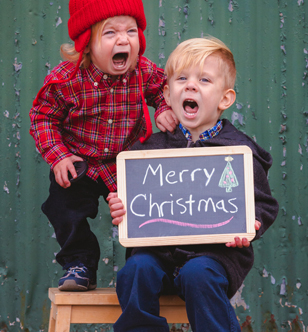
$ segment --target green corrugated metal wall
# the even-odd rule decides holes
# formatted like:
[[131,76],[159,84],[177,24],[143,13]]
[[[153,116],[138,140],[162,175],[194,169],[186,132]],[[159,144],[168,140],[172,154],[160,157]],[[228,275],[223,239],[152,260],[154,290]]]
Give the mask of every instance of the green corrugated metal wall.
[[[146,31],[147,45],[146,56],[163,67],[168,56],[178,43],[189,38],[211,34],[223,40],[233,50],[238,70],[236,105],[226,111],[225,116],[272,154],[274,163],[269,175],[269,179],[273,194],[280,203],[280,212],[276,222],[263,238],[254,244],[256,259],[254,267],[232,302],[244,331],[308,331],[308,206],[307,202],[308,168],[308,103],[308,0],[144,0],[148,26]],[[34,98],[49,70],[60,62],[59,45],[67,41],[68,0],[0,0],[0,184],[2,188],[0,198],[0,331],[32,331],[47,330],[50,304],[47,298],[48,287],[55,287],[62,272],[54,259],[54,253],[59,250],[52,227],[40,210],[40,206],[47,194],[48,188],[48,167],[36,151],[33,140],[28,133],[29,127],[28,113]],[[101,243],[101,260],[99,268],[99,287],[114,287],[116,280],[116,272],[124,263],[124,249],[118,244],[116,228],[112,227],[107,207],[102,200],[99,215],[91,224]],[[112,326],[75,326],[74,330],[89,330],[112,331]]]

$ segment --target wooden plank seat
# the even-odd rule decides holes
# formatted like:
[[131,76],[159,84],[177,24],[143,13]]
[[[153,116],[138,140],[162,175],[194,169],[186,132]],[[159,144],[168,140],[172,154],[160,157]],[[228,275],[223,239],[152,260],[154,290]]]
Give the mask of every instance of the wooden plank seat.
[[[121,308],[118,301],[115,288],[98,288],[92,291],[80,292],[66,292],[58,290],[58,288],[49,288],[49,298],[51,301],[51,306],[48,332],[70,332],[70,324],[79,324],[83,323],[90,324],[115,323],[121,313]],[[173,295],[165,295],[160,297],[160,315],[166,318],[168,323],[188,323],[188,319],[186,313],[185,302],[177,296]]]

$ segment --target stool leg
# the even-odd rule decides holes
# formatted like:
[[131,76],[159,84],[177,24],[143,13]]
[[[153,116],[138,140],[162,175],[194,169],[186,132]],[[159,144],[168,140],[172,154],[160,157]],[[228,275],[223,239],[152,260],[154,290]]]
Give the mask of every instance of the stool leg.
[[57,311],[57,307],[52,301],[51,303],[51,307],[50,312],[49,323],[48,332],[55,332],[55,319]]
[[71,306],[69,305],[59,305],[57,309],[57,315],[55,327],[55,332],[68,332],[70,331],[71,315]]

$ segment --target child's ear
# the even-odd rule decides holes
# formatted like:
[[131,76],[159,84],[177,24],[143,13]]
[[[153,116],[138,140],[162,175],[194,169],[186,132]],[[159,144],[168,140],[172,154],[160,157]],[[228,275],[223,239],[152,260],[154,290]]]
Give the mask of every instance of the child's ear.
[[170,90],[169,85],[166,84],[164,87],[164,91],[163,92],[165,100],[168,106],[171,106],[170,101]]
[[229,89],[225,91],[223,96],[219,104],[218,109],[222,111],[223,111],[230,107],[234,103],[236,98],[236,94],[234,90],[233,89]]

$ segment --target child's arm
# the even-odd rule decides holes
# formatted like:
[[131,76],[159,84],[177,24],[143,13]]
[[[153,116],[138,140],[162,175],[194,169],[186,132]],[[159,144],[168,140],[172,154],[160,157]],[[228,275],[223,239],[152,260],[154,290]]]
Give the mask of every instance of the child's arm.
[[[73,155],[63,142],[62,136],[63,132],[63,123],[68,114],[68,111],[64,94],[58,84],[52,84],[48,86],[43,90],[37,103],[33,105],[29,113],[31,124],[30,129],[30,133],[33,137],[37,148],[45,161],[49,164],[52,170],[61,160],[74,156]],[[48,82],[58,78],[53,71],[51,74],[46,77],[44,84],[48,84]]]
[[[233,242],[230,242],[226,243],[226,246],[229,247],[236,247],[240,248],[244,247],[248,247],[250,246],[250,242],[245,238],[240,239],[239,237],[235,237]],[[260,229],[261,225],[261,223],[257,220],[255,220],[255,229],[258,230]]]
[[[268,174],[268,170],[272,163],[272,159],[270,155],[265,151],[263,151],[263,162],[261,157],[256,159],[255,155],[253,159],[254,179],[254,186],[255,208],[255,216],[256,220],[255,222],[256,236],[252,241],[259,239],[266,230],[270,227],[277,217],[278,211],[279,206],[277,201],[271,194],[271,190],[267,178]],[[247,239],[243,239],[235,238],[233,242],[227,243],[226,246],[231,247],[247,247],[251,244]]]
[[179,124],[179,122],[174,112],[170,109],[165,111],[164,112],[159,114],[156,119],[156,124],[157,128],[164,132],[167,130],[170,132],[173,132],[178,124]]
[[163,91],[164,87],[166,83],[166,77],[163,69],[158,67],[155,63],[144,57],[141,57],[141,66],[142,76],[145,84],[144,95],[146,99],[147,105],[152,107],[155,109],[155,113],[154,117],[156,126],[162,131],[166,131],[167,130],[171,132],[175,130],[178,121],[174,113],[171,109],[166,103],[164,98]]
[[108,195],[107,199],[110,210],[111,217],[113,218],[112,223],[112,224],[117,225],[121,222],[123,221],[123,216],[126,212],[126,209],[125,211],[124,206],[120,198],[118,198],[117,192],[112,192]]

